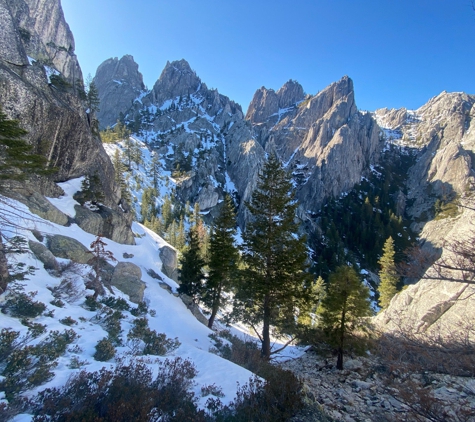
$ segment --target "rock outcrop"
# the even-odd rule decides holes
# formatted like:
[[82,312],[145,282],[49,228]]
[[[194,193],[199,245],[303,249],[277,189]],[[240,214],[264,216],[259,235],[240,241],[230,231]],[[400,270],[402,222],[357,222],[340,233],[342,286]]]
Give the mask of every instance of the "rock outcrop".
[[69,259],[73,261],[78,263],[85,264],[89,262],[92,257],[91,252],[81,243],[77,240],[73,238],[67,236],[59,235],[49,236],[47,242],[47,247],[55,257]]
[[141,269],[135,264],[128,262],[119,262],[114,269],[110,283],[124,293],[127,294],[132,302],[137,303],[143,301],[144,292],[146,285],[141,279],[142,275]]
[[407,207],[406,211],[414,221],[411,227],[418,232],[423,251],[433,253],[433,260],[439,258],[432,267],[428,262],[427,270],[422,279],[394,297],[388,309],[381,313],[376,319],[386,331],[408,329],[418,334],[431,336],[440,334],[446,337],[461,333],[475,322],[474,303],[475,285],[462,282],[459,271],[440,271],[439,262],[445,262],[457,268],[460,264],[452,249],[457,242],[465,242],[471,246],[474,235],[475,214],[473,202],[475,176],[473,159],[475,151],[475,138],[472,121],[475,115],[475,96],[459,93],[442,92],[416,111],[398,110],[378,110],[375,115],[381,126],[388,130],[393,142],[403,146],[415,154],[416,164],[409,170]]
[[[59,0],[20,0],[14,2],[0,1],[0,11],[2,31],[2,42],[0,46],[0,105],[9,118],[19,119],[22,127],[29,132],[25,139],[34,146],[34,151],[47,157],[49,166],[54,167],[58,170],[54,177],[54,181],[62,181],[85,174],[97,172],[103,182],[108,205],[115,205],[118,201],[118,192],[113,181],[113,168],[107,155],[103,149],[99,138],[93,134],[93,116],[87,115],[85,102],[79,97],[83,87],[81,70],[74,52],[74,40],[68,26],[65,21]],[[54,185],[40,184],[39,188],[41,193],[51,196],[58,194],[58,189]]]
[[98,68],[95,76],[93,80],[97,88],[100,102],[100,109],[97,115],[101,128],[105,128],[113,126],[117,121],[120,115],[125,115],[131,108],[135,100],[145,91],[145,87],[142,74],[138,71],[138,66],[131,55],[125,55],[121,59],[115,58],[111,58],[103,62]]
[[345,76],[316,95],[306,97],[303,101],[303,91],[299,85],[290,81],[276,93],[263,89],[257,92],[249,108],[247,119],[254,124],[258,142],[269,152],[274,152],[291,171],[298,188],[297,194],[300,204],[302,218],[307,211],[317,211],[326,198],[338,196],[353,187],[369,169],[371,164],[377,163],[383,145],[379,138],[379,127],[369,114],[359,112],[356,107],[352,80]]
[[[2,30],[0,41],[0,106],[9,118],[19,120],[22,127],[29,132],[24,138],[33,146],[34,152],[47,157],[47,165],[56,170],[52,177],[32,179],[17,192],[7,191],[3,193],[28,204],[32,212],[61,225],[68,224],[68,219],[52,206],[41,195],[56,197],[62,194],[62,190],[54,183],[89,174],[99,176],[104,194],[104,204],[113,210],[114,218],[109,218],[110,224],[130,225],[132,218],[119,208],[120,190],[114,181],[114,168],[103,148],[97,132],[97,122],[94,115],[88,112],[85,100],[81,69],[74,51],[74,40],[68,25],[65,21],[59,0],[20,0],[14,1],[0,1],[0,23]],[[128,235],[128,243],[133,242]]]
[[[199,203],[201,211],[210,211],[211,215],[218,204],[223,198],[225,192],[234,193],[237,198],[248,199],[247,187],[256,174],[259,162],[265,154],[260,145],[256,144],[259,160],[249,160],[247,142],[254,142],[250,124],[245,122],[241,107],[216,91],[208,89],[184,59],[172,62],[168,62],[150,93],[141,97],[140,101],[135,101],[125,116],[125,121],[133,124],[139,120],[141,137],[165,161],[165,169],[171,171],[176,183],[177,193],[183,202]],[[117,115],[117,108],[112,103],[101,101],[100,108],[105,113]],[[282,101],[293,95],[290,89],[282,94]],[[131,81],[124,77],[123,84],[132,85]],[[98,69],[97,78],[103,66],[109,66],[107,61]]]
[[121,212],[103,206],[99,206],[97,211],[93,211],[77,204],[75,207],[76,214],[74,220],[84,231],[96,235],[100,235],[122,244],[135,244],[134,236],[129,223],[124,217]]

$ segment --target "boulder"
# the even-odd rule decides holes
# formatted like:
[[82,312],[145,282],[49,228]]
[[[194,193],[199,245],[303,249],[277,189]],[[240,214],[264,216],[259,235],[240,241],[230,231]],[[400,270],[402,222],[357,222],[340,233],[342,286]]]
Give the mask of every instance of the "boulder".
[[162,267],[161,271],[167,276],[172,279],[176,281],[178,280],[177,259],[177,250],[172,247],[168,245],[166,245],[160,248],[159,257],[162,262]]
[[128,220],[129,214],[124,214],[104,206],[99,206],[99,211],[92,211],[85,207],[79,205],[75,205],[76,216],[75,217],[75,222],[86,232],[96,235],[100,235],[122,244],[135,244],[133,233],[130,227],[130,223]]
[[81,243],[75,239],[66,236],[60,235],[48,236],[47,248],[52,252],[55,257],[70,259],[78,263],[85,264],[90,260],[92,256],[90,251]]
[[193,300],[190,296],[183,294],[179,296],[183,302],[198,321],[207,326],[208,324],[208,320],[202,313],[199,307]]
[[65,214],[49,202],[44,196],[37,192],[29,189],[23,189],[21,190],[14,190],[7,192],[8,196],[26,205],[32,213],[33,213],[44,219],[62,226],[66,226],[69,220],[67,215]]
[[55,258],[53,254],[46,246],[41,243],[31,240],[29,240],[29,247],[37,259],[44,264],[44,268],[48,270],[52,270],[56,271],[59,270],[59,265]]
[[141,282],[142,273],[141,269],[135,264],[128,262],[119,262],[116,266],[112,275],[111,281],[111,285],[114,286],[124,293],[127,294],[132,302],[137,303],[143,301],[144,290],[146,286],[142,280]]

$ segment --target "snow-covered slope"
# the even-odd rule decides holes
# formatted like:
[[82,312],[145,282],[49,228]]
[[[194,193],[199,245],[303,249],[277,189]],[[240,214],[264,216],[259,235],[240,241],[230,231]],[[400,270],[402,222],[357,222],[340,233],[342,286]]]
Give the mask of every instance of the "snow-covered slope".
[[[176,356],[192,360],[198,371],[195,388],[199,398],[201,386],[214,383],[221,388],[225,396],[221,399],[225,404],[234,398],[237,388],[237,382],[245,384],[252,374],[246,370],[209,352],[213,344],[209,338],[210,330],[196,320],[180,299],[169,291],[176,292],[177,284],[160,271],[162,264],[159,258],[159,248],[166,244],[159,236],[138,223],[133,223],[133,230],[136,235],[136,245],[122,245],[105,238],[106,247],[118,261],[132,262],[142,270],[142,280],[146,285],[144,300],[149,307],[148,319],[150,328],[171,338],[177,338],[181,345],[168,356],[148,356],[150,362]],[[54,370],[55,376],[47,383],[27,392],[28,397],[45,388],[64,384],[71,374],[83,369],[94,371],[104,366],[108,367],[116,365],[117,358],[131,355],[131,348],[127,346],[127,334],[135,318],[129,311],[122,311],[125,318],[121,320],[122,336],[124,346],[117,347],[116,358],[104,363],[93,360],[97,342],[107,336],[107,332],[100,326],[96,311],[90,311],[84,307],[85,296],[93,292],[84,288],[84,277],[92,268],[87,265],[76,265],[58,277],[44,269],[43,265],[28,248],[26,253],[9,255],[9,263],[22,263],[36,268],[22,283],[25,293],[36,292],[33,300],[43,302],[47,308],[45,312],[31,321],[47,326],[46,332],[32,342],[42,341],[52,329],[62,331],[72,328],[79,336],[70,346]],[[65,227],[43,220],[30,213],[27,208],[12,200],[12,211],[23,216],[17,222],[26,229],[18,229],[14,234],[36,242],[37,240],[30,230],[35,230],[46,235],[62,235],[74,238],[87,247],[95,240],[95,236],[85,232],[75,224]],[[67,194],[59,199],[50,199],[53,204],[67,214],[73,215],[75,202],[71,196],[80,188],[80,179],[74,179],[60,185]],[[76,286],[77,296],[68,300],[63,300],[65,306],[59,307],[50,304],[54,299],[51,289],[59,285],[64,277],[69,277]],[[19,319],[6,314],[0,314],[0,329],[9,328],[26,335],[28,329]],[[157,280],[148,274],[148,270],[152,270],[162,278],[162,284],[167,283],[170,289],[164,289]],[[115,298],[123,297],[132,308],[137,307],[122,293],[113,287]],[[76,322],[68,327],[59,321],[69,317]],[[79,368],[71,369],[71,361],[82,362]],[[64,268],[69,260],[56,258]],[[0,304],[4,304],[8,291],[0,297]],[[200,398],[203,405],[207,398]],[[116,265],[115,261],[109,264]]]

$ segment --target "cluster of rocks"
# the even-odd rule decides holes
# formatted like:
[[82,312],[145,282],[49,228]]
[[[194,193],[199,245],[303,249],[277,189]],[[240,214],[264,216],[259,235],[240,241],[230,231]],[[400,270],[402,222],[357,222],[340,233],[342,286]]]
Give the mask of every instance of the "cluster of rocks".
[[[437,421],[449,420],[454,421],[475,421],[475,379],[458,377],[429,372],[413,373],[405,373],[383,364],[376,358],[356,358],[345,361],[345,370],[337,370],[332,359],[326,359],[312,352],[308,352],[303,357],[280,364],[285,369],[291,370],[303,381],[307,395],[319,407],[318,416],[316,412],[310,415],[304,411],[305,417],[296,417],[294,422],[325,421],[321,414],[329,416],[328,420],[351,422],[432,420]],[[425,419],[424,412],[427,417],[431,413],[435,413],[432,419]]]

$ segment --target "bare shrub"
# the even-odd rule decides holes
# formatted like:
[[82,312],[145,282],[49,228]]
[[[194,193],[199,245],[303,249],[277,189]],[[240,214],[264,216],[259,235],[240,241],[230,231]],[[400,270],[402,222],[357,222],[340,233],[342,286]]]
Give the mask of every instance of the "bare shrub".
[[148,422],[152,420],[169,421],[188,421],[205,422],[204,412],[197,409],[195,396],[190,390],[197,371],[189,361],[178,358],[159,365],[157,378],[152,378],[152,372],[145,363],[138,361],[119,365],[113,370],[102,369],[97,372],[90,373],[83,371],[71,378],[63,388],[46,389],[32,400],[35,422],[73,420],[113,422]]
[[431,371],[453,375],[475,377],[475,326],[469,321],[462,320],[458,327],[446,327],[440,324],[436,327],[431,327],[431,332],[418,333],[411,330],[411,324],[407,322],[398,324],[398,329],[393,332],[380,334],[377,346],[381,358],[388,363],[402,365],[410,371]]
[[[58,300],[64,300],[69,303],[75,302],[81,298],[84,294],[84,290],[81,286],[82,283],[79,283],[75,276],[69,275],[62,279],[59,285],[54,287],[48,286],[48,288],[52,293],[54,297]],[[77,268],[75,262],[73,268]]]

